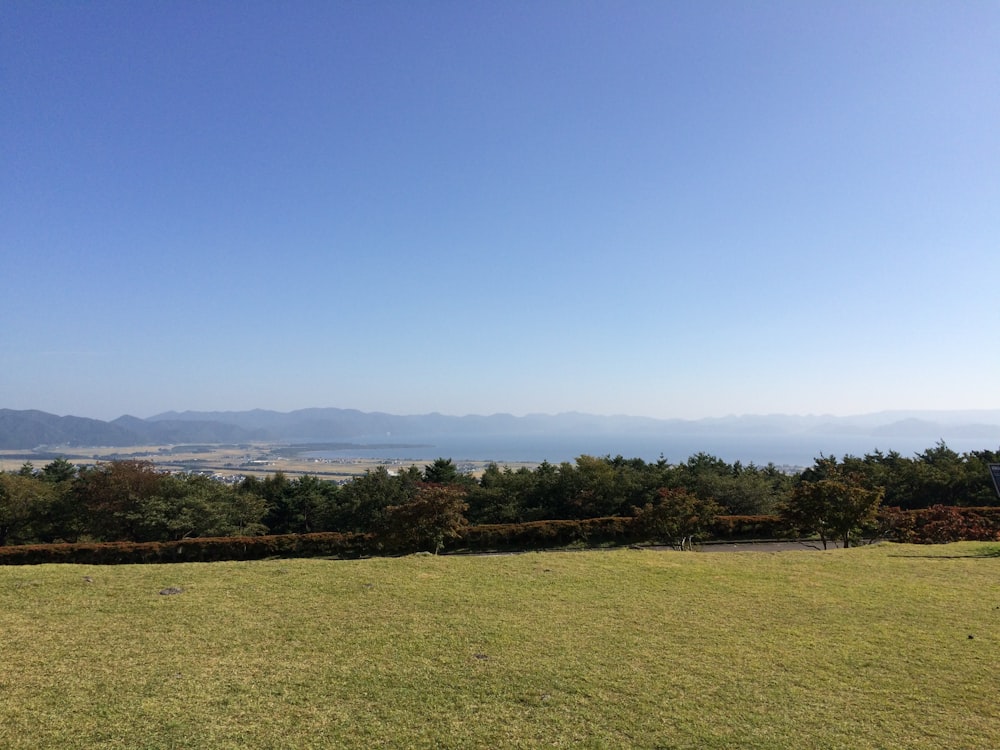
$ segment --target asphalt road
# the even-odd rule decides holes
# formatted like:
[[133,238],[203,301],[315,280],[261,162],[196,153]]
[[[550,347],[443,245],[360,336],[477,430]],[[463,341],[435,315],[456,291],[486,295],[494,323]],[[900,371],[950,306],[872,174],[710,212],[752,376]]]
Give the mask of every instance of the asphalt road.
[[[706,543],[696,546],[696,550],[702,552],[772,552],[795,551],[823,551],[822,542],[816,541],[785,541],[773,542],[769,541],[759,542],[726,542]],[[835,549],[841,546],[838,542],[827,541],[827,549]]]

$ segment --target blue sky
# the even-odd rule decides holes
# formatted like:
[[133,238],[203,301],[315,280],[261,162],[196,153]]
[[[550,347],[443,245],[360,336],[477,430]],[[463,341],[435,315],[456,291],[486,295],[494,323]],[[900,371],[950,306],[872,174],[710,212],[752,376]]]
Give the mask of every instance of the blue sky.
[[995,2],[151,2],[39,3],[14,0],[0,4],[0,240],[4,281],[0,304],[0,407],[104,418],[189,409],[341,407],[404,413],[584,412],[690,418],[772,412],[849,414],[888,409],[1000,408],[1000,5]]

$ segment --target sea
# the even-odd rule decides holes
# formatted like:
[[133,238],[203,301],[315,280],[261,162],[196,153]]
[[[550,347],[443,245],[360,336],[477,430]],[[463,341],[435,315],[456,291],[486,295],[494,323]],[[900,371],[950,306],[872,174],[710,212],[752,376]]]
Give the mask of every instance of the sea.
[[[350,447],[301,452],[302,457],[324,459],[360,458],[419,463],[442,457],[457,461],[494,461],[498,463],[551,463],[572,462],[581,455],[639,458],[651,462],[664,458],[671,464],[682,463],[695,454],[706,453],[730,463],[738,462],[762,466],[772,463],[785,469],[810,467],[820,455],[841,458],[847,455],[860,456],[879,450],[885,453],[895,450],[905,457],[913,457],[935,446],[939,440],[909,437],[876,438],[869,436],[829,435],[647,435],[633,436],[620,434],[582,435],[438,435],[397,437],[383,434],[354,438]],[[1000,450],[1000,445],[981,438],[956,438],[945,441],[949,448],[959,453],[978,450]]]

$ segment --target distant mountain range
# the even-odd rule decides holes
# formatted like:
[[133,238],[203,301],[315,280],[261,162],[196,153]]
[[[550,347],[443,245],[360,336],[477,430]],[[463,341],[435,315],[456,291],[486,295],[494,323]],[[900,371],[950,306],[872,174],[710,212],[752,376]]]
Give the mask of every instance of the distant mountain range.
[[0,409],[0,449],[10,450],[63,447],[159,445],[266,442],[283,443],[354,442],[364,443],[383,442],[403,443],[435,436],[488,435],[494,436],[587,435],[844,436],[927,439],[929,445],[940,439],[982,439],[986,447],[1000,443],[1000,410],[934,411],[889,411],[845,417],[825,415],[759,415],[687,420],[565,413],[554,415],[535,414],[518,417],[509,414],[450,416],[435,413],[407,416],[333,408],[316,408],[285,412],[258,410],[231,412],[168,412],[144,419],[126,415],[109,422],[72,416],[59,416],[40,411]]

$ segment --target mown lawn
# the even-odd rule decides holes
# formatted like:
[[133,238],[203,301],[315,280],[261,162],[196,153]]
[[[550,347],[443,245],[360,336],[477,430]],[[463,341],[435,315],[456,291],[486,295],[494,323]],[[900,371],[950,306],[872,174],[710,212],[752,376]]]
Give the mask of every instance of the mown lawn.
[[[940,547],[889,545],[823,552],[707,554],[624,550],[481,557],[415,557],[353,561],[300,560],[149,566],[41,566],[0,568],[0,747],[7,748],[721,748],[1000,748],[1000,559],[989,545],[967,543]],[[184,589],[179,595],[160,595],[167,586]]]

